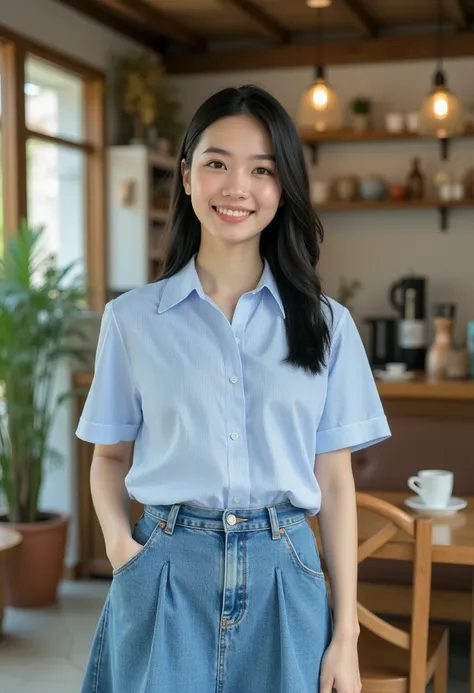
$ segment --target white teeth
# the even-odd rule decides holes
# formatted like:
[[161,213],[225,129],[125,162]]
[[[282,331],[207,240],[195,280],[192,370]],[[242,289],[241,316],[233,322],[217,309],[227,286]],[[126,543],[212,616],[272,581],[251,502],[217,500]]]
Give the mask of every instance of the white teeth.
[[239,217],[245,217],[249,216],[251,212],[247,211],[231,210],[229,210],[225,208],[216,207],[216,209],[219,213],[230,216]]

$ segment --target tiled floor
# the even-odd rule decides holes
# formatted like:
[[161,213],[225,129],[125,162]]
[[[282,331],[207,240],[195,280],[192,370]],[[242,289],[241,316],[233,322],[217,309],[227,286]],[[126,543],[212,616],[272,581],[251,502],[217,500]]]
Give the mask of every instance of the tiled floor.
[[[0,693],[79,693],[83,670],[97,621],[109,584],[104,581],[64,583],[61,587],[59,600],[57,606],[38,610],[19,610],[7,609],[4,625],[5,634],[0,641]],[[451,639],[450,682],[448,693],[468,693],[468,671],[469,641],[466,629],[454,632]]]

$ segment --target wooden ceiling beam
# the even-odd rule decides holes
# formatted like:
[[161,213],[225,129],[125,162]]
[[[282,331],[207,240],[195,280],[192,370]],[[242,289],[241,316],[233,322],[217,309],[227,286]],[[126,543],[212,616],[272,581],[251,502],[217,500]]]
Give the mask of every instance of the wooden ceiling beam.
[[[267,48],[208,52],[201,54],[190,54],[179,56],[164,55],[163,59],[169,73],[188,74],[251,70],[258,69],[275,69],[291,67],[308,67],[314,64],[314,44],[289,44]],[[411,36],[400,37],[381,37],[376,39],[347,42],[325,42],[324,47],[324,60],[327,65],[335,65],[413,60],[434,60],[436,56],[436,39],[434,35]],[[445,36],[443,40],[443,57],[466,57],[474,55],[474,33],[464,32]]]
[[147,27],[137,21],[135,17],[127,16],[123,13],[123,9],[120,11],[96,0],[55,0],[60,4],[64,5],[91,18],[97,22],[106,26],[130,38],[143,45],[156,51],[161,52],[166,49],[166,39],[159,37]]
[[101,0],[104,4],[117,6],[121,6],[124,11],[133,12],[134,15],[159,36],[163,36],[177,42],[193,47],[194,49],[201,50],[205,48],[206,41],[201,37],[196,35],[185,27],[164,13],[153,7],[144,0]]
[[470,21],[466,8],[464,5],[463,0],[452,0],[448,5],[449,11],[454,24],[457,31],[464,31],[469,29]]
[[342,4],[349,12],[353,22],[363,37],[370,37],[372,38],[376,36],[378,29],[378,25],[374,18],[362,5],[359,0],[342,0]]
[[250,0],[220,0],[221,4],[226,4],[236,8],[257,24],[264,34],[273,40],[276,40],[281,43],[287,43],[290,39],[291,35],[277,20],[260,7]]

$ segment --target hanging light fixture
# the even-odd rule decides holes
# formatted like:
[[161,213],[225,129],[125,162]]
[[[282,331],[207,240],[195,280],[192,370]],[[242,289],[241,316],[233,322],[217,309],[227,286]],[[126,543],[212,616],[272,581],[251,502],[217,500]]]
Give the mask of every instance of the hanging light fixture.
[[445,139],[462,134],[465,128],[463,103],[447,88],[445,72],[442,68],[442,48],[441,35],[442,13],[442,0],[438,0],[437,39],[437,69],[434,75],[433,88],[426,97],[421,107],[419,122],[419,135]]
[[313,84],[306,90],[301,98],[298,117],[298,124],[301,129],[312,129],[320,132],[328,130],[339,130],[342,126],[342,116],[339,101],[336,94],[327,81],[325,75],[322,57],[321,24],[321,5],[317,8],[318,22],[317,53],[317,64],[315,70],[315,78]]

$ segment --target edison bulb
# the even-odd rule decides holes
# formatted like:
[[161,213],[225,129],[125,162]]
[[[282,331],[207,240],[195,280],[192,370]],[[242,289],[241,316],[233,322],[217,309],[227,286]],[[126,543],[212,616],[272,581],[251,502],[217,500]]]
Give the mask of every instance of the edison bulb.
[[301,129],[321,132],[329,130],[339,130],[342,126],[342,115],[338,98],[333,90],[326,82],[323,78],[318,78],[303,94],[300,103],[298,118],[298,124]]
[[320,83],[316,83],[312,89],[312,101],[316,109],[321,110],[326,109],[328,102],[328,91],[326,85]]
[[438,71],[435,76],[433,89],[429,93],[424,100],[420,110],[419,129],[419,134],[423,136],[442,138],[447,138],[460,135],[464,132],[465,128],[463,103],[447,88],[445,77],[443,71]]
[[441,92],[435,98],[433,109],[436,117],[441,119],[445,118],[448,114],[448,101],[445,93]]

